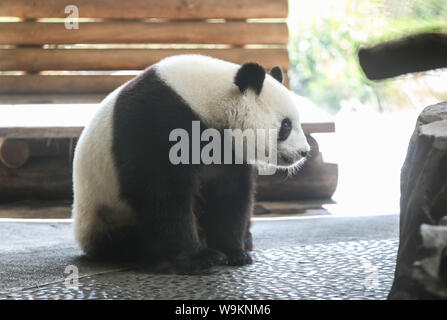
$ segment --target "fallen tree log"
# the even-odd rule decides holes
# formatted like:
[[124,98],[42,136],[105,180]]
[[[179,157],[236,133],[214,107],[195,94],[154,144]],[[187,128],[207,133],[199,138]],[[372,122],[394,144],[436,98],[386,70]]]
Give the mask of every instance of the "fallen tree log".
[[295,175],[289,176],[287,171],[278,171],[273,175],[259,175],[257,181],[256,199],[259,201],[289,201],[317,199],[330,199],[334,193],[336,189],[338,181],[338,165],[336,164],[323,162],[321,153],[319,152],[318,143],[310,134],[306,135],[308,141],[311,146],[311,151],[307,161],[303,166]]
[[361,48],[358,53],[360,65],[368,79],[373,80],[377,80],[389,78],[409,73],[426,71],[438,68],[443,68],[447,67],[447,34],[439,33],[423,33],[406,37],[406,38],[386,42],[367,48]]
[[28,160],[30,153],[29,146],[25,141],[12,139],[7,139],[0,137],[0,160],[6,167],[11,168],[18,168],[22,166]]
[[68,155],[56,157],[31,157],[20,169],[11,169],[0,164],[0,194],[0,202],[10,202],[28,199],[37,200],[43,199],[50,200],[71,199],[72,195],[72,177],[71,162]]

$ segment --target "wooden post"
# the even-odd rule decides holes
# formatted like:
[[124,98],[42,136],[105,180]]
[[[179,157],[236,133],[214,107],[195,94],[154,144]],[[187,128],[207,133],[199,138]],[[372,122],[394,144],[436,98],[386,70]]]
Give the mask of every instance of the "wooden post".
[[306,134],[306,138],[311,148],[309,155],[308,160],[311,161],[318,159],[318,156],[320,156],[319,147],[318,143],[315,138],[313,138],[310,134]]
[[11,168],[18,168],[24,165],[28,159],[30,153],[28,144],[25,141],[12,139],[0,138],[0,160],[6,167]]

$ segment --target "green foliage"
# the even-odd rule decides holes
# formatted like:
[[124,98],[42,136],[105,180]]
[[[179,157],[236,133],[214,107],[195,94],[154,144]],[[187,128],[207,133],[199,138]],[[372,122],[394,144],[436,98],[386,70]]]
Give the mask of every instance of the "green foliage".
[[290,55],[292,67],[291,73],[292,87],[299,94],[310,97],[319,105],[323,105],[329,109],[338,109],[340,101],[355,94],[361,101],[370,98],[371,90],[362,75],[357,62],[354,58],[360,42],[352,36],[350,27],[345,23],[327,18],[312,25],[308,26],[304,32],[298,36],[292,37]]
[[305,1],[289,0],[290,13],[289,20],[290,38],[289,51],[291,62],[291,86],[294,91],[301,95],[308,97],[318,105],[333,113],[340,110],[342,101],[354,99],[360,103],[377,105],[378,97],[376,93],[380,92],[380,99],[393,100],[393,96],[399,96],[384,82],[377,84],[367,80],[359,66],[357,56],[357,50],[362,45],[370,45],[402,36],[413,32],[446,30],[447,7],[443,0],[409,0],[405,1],[375,0],[334,0],[328,1],[314,0],[310,3]]

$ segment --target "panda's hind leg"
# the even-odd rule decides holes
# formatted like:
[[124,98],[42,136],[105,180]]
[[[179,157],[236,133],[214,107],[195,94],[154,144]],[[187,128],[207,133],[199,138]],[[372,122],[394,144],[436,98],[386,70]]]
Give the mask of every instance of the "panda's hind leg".
[[93,238],[90,242],[90,246],[87,250],[87,255],[96,258],[103,260],[122,261],[140,261],[142,252],[138,236],[135,227],[128,226],[124,226],[118,228],[100,232],[95,234]]
[[[99,206],[95,211],[94,216],[90,219],[88,225],[78,226],[78,229],[83,228],[82,232],[77,232],[79,242],[84,252],[91,258],[105,260],[128,261],[134,261],[141,259],[142,250],[141,241],[135,222],[129,217],[129,213],[106,206]],[[77,225],[82,225],[78,220]],[[117,219],[118,216],[122,219]]]

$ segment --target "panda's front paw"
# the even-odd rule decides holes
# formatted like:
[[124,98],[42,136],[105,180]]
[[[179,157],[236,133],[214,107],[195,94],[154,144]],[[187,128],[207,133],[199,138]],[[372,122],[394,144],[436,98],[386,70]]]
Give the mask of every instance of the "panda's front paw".
[[245,250],[250,251],[254,250],[253,249],[253,239],[252,235],[250,231],[248,231],[245,238],[244,245]]
[[203,272],[205,270],[215,266],[227,264],[227,258],[225,254],[215,249],[205,248],[194,254],[190,255],[180,255],[175,258],[173,262],[178,272],[188,274],[194,274]]
[[227,262],[227,258],[225,254],[217,250],[209,248],[206,248],[201,250],[198,254],[193,257],[192,262],[196,267],[198,269],[204,269],[219,265],[225,265]]
[[222,250],[226,255],[228,260],[227,264],[231,266],[241,266],[254,263],[253,262],[253,261],[249,251],[242,249],[234,248]]

